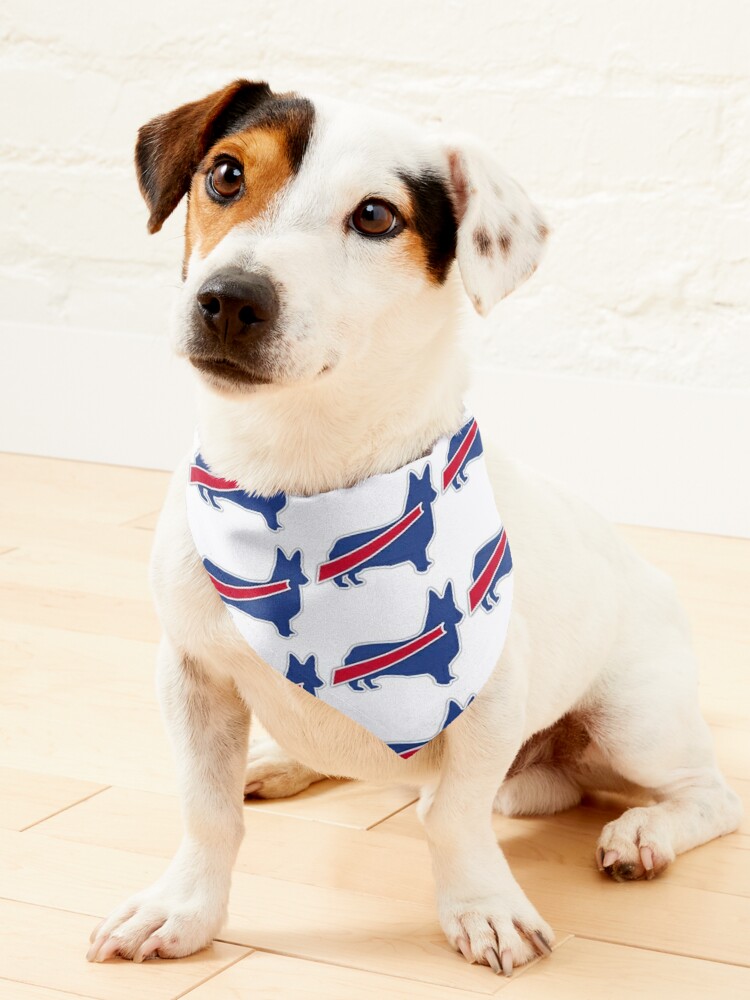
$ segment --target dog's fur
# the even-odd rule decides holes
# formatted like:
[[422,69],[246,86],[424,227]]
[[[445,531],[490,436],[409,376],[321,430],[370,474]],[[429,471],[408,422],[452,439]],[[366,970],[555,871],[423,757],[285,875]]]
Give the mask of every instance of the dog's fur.
[[[449,941],[469,959],[506,971],[547,950],[554,936],[513,877],[490,827],[492,805],[505,814],[554,812],[576,804],[585,789],[645,788],[653,804],[630,809],[603,829],[595,855],[601,870],[618,879],[650,877],[665,868],[677,854],[737,828],[741,806],[717,769],[708,729],[698,710],[696,665],[671,582],[635,555],[596,514],[535,475],[489,451],[488,464],[513,549],[515,597],[507,643],[493,676],[466,713],[410,760],[401,760],[371,734],[262,664],[239,636],[201,564],[187,526],[184,498],[188,459],[175,474],[157,530],[152,566],[153,589],[164,630],[158,669],[160,696],[177,755],[185,823],[185,838],[172,864],[154,886],[129,900],[97,928],[91,959],[185,956],[207,945],[225,917],[232,866],[243,832],[242,791],[264,797],[291,795],[327,774],[421,787],[420,812],[433,858],[440,918]],[[483,314],[534,271],[548,231],[539,213],[480,145],[469,138],[433,136],[397,118],[338,102],[274,95],[265,85],[241,81],[142,128],[135,161],[154,232],[185,194],[189,194],[183,291],[176,323],[177,351],[198,364],[209,348],[196,316],[196,293],[204,280],[228,268],[265,275],[278,289],[280,308],[271,332],[228,354],[247,378],[205,374],[197,381],[202,449],[216,473],[260,493],[312,493],[345,486],[412,461],[460,425],[466,370],[456,337],[461,280],[475,308]],[[402,232],[373,240],[349,229],[347,219],[365,197],[384,197],[404,216]],[[217,156],[228,152],[244,166],[246,191],[231,205],[217,205],[206,194],[205,179]],[[247,751],[251,709],[273,737]]]

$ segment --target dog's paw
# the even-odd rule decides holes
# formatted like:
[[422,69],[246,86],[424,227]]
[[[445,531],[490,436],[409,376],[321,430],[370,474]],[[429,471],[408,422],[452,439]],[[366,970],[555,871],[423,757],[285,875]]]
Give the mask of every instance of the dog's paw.
[[596,850],[597,865],[600,871],[619,881],[650,879],[665,870],[675,857],[669,824],[662,815],[652,807],[636,807],[628,810],[617,819],[609,823],[603,828]]
[[290,797],[302,791],[318,780],[322,780],[325,776],[290,758],[275,741],[269,738],[250,745],[248,765],[246,770],[244,795],[248,797],[271,799]]
[[153,958],[182,958],[208,947],[221,924],[224,914],[209,902],[192,896],[189,900],[154,887],[134,896],[98,925],[91,934],[91,944],[86,957],[89,962],[103,962],[115,956],[139,962]]
[[545,957],[551,953],[554,937],[553,931],[524,897],[511,901],[499,895],[441,906],[441,922],[450,944],[470,962],[488,965],[496,974],[511,975],[513,969],[539,957]]

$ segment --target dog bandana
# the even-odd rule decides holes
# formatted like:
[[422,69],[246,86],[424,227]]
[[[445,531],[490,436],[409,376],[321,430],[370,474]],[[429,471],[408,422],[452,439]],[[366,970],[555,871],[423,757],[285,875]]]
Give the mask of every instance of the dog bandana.
[[307,497],[283,494],[265,497],[241,490],[235,483],[215,475],[198,451],[191,465],[187,494],[188,519],[194,542],[208,574],[240,634],[273,670],[367,728],[404,759],[417,752],[463,712],[492,673],[505,641],[512,600],[512,559],[506,535],[497,510],[484,461],[481,437],[475,419],[468,419],[454,436],[440,439],[429,454],[391,473],[374,476],[354,486]]

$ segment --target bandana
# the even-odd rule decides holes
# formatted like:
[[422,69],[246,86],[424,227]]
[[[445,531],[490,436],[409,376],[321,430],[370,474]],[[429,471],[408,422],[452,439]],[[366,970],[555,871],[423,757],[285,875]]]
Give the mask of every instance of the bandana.
[[191,465],[187,496],[188,519],[193,539],[206,571],[240,634],[266,663],[309,694],[336,708],[377,736],[403,759],[415,754],[463,712],[491,675],[504,645],[512,601],[512,563],[510,549],[489,482],[478,425],[471,417],[454,436],[439,439],[429,454],[393,472],[372,477],[352,487],[308,496],[250,494],[212,472],[198,450]]

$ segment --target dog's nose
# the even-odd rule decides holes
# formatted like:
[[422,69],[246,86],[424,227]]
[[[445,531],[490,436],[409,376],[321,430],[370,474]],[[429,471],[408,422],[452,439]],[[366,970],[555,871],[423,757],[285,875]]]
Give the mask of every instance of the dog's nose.
[[278,297],[271,281],[263,275],[247,273],[239,269],[221,271],[209,278],[200,288],[196,297],[198,311],[205,331],[218,338],[222,345],[228,347],[234,342],[250,334],[256,336],[268,330],[277,317],[279,308]]

